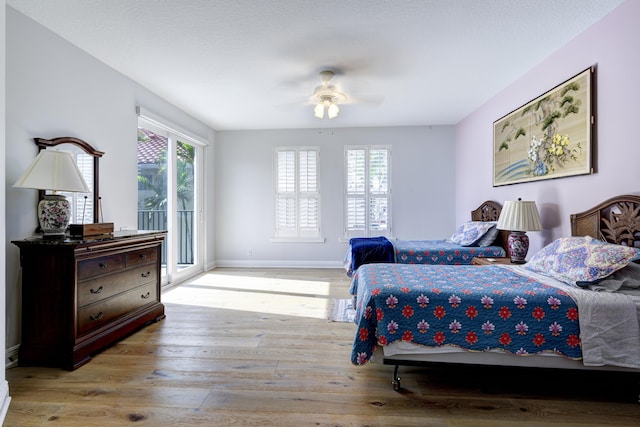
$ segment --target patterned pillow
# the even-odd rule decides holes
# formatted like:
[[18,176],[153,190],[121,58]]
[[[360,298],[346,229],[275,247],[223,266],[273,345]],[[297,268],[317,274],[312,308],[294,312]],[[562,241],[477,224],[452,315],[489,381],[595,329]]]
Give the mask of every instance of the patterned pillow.
[[583,237],[570,237],[560,238],[538,251],[524,267],[530,270],[544,274],[571,285],[577,286],[577,282],[592,282],[603,278],[626,266],[636,254],[636,249],[625,246],[612,244],[593,239],[590,235]]
[[474,247],[475,246],[482,247],[485,247],[493,244],[498,236],[499,230],[495,226],[491,228],[475,243]]
[[449,239],[452,242],[462,246],[472,246],[477,242],[490,230],[496,227],[496,222],[469,221],[461,225]]

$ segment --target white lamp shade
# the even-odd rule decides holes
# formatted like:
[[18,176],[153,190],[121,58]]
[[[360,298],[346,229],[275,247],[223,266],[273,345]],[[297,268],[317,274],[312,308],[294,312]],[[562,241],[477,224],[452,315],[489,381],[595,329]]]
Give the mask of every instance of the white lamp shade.
[[16,182],[13,187],[45,190],[75,192],[84,192],[88,193],[91,191],[84,179],[71,153],[62,151],[42,149],[25,172]]
[[318,118],[322,119],[324,115],[324,107],[323,103],[318,103],[314,108],[314,116]]
[[334,102],[328,99],[324,99],[314,107],[314,116],[320,119],[324,118],[325,108],[329,119],[336,118],[339,112],[339,106]]
[[330,103],[327,109],[329,119],[336,118],[339,112],[339,108],[334,102]]
[[535,202],[531,201],[506,201],[501,211],[497,225],[497,228],[501,230],[518,231],[538,231],[542,230],[542,226],[539,214]]

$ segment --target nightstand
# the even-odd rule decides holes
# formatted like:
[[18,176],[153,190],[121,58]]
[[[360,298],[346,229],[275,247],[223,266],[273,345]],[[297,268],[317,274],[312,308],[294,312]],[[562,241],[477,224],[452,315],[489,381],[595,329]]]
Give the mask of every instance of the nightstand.
[[474,265],[492,265],[499,264],[508,265],[512,265],[510,257],[473,257],[471,264]]

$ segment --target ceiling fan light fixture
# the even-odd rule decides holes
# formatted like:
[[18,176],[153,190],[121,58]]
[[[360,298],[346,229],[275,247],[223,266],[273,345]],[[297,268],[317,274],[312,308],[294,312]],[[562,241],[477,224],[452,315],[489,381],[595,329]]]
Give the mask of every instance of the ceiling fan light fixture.
[[320,119],[324,118],[325,109],[327,110],[327,114],[329,119],[337,117],[339,110],[338,103],[345,102],[347,98],[343,93],[339,92],[335,86],[329,84],[329,80],[334,76],[333,72],[328,70],[320,72],[323,84],[316,87],[310,100],[316,104],[314,108],[314,116]]
[[327,106],[327,110],[328,118],[331,119],[337,117],[337,116],[339,112],[339,108],[336,103],[330,102],[328,108]]
[[325,98],[318,103],[314,108],[314,116],[320,119],[324,118],[325,108],[329,119],[336,118],[339,112],[339,106],[331,100]]

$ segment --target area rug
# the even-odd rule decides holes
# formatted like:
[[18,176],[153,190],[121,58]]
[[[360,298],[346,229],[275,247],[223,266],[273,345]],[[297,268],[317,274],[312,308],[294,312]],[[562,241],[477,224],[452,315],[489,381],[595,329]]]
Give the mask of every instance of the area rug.
[[333,306],[331,314],[331,321],[338,322],[354,322],[356,312],[353,305],[353,300],[350,298],[346,299],[334,299]]

